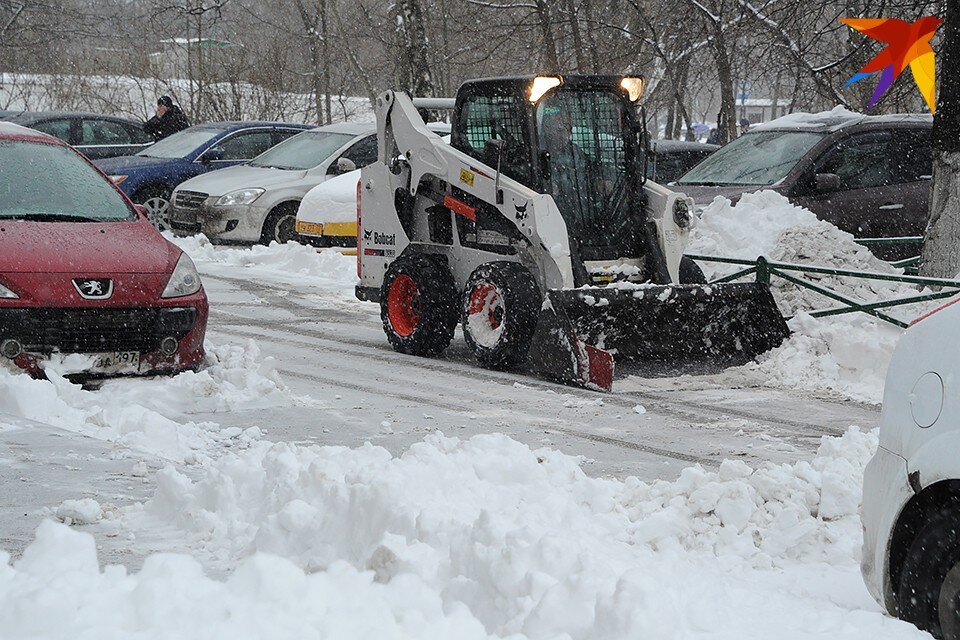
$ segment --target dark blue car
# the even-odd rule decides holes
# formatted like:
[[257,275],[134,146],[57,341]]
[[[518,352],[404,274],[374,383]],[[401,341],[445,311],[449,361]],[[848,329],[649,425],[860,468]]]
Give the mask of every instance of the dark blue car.
[[96,164],[136,203],[144,206],[152,223],[160,229],[168,228],[168,209],[172,190],[182,182],[204,173],[246,162],[287,138],[311,127],[306,125],[271,122],[221,122],[194,126],[163,139],[135,155],[99,160]]

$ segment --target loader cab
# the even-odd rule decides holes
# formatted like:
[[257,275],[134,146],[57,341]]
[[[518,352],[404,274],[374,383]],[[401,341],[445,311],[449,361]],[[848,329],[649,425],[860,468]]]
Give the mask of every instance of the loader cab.
[[539,76],[535,77],[485,79],[464,83],[457,95],[451,145],[494,169],[499,165],[502,173],[541,193],[551,194],[565,222],[571,242],[582,260],[605,260],[638,254],[644,229],[642,193],[643,168],[642,125],[635,106],[641,87],[626,86],[622,76]]

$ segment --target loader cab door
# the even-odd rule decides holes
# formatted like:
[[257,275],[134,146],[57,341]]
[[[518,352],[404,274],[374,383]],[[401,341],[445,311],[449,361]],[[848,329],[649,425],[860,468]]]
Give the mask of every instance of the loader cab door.
[[535,108],[536,136],[540,162],[541,181],[554,200],[567,225],[569,237],[576,242],[582,260],[606,260],[635,255],[639,245],[638,237],[642,230],[642,221],[633,213],[641,208],[633,201],[640,196],[636,179],[635,144],[630,144],[631,136],[636,137],[629,107],[620,96],[611,91],[578,89],[569,91],[559,90],[546,95]]
[[482,93],[469,93],[458,102],[455,123],[451,136],[451,146],[484,163],[492,168],[496,168],[497,157],[487,157],[487,141],[500,139],[504,143],[500,159],[501,172],[527,186],[534,188],[529,125],[529,104],[520,91],[511,91],[509,87],[504,87],[502,91],[495,91],[490,87],[484,87]]

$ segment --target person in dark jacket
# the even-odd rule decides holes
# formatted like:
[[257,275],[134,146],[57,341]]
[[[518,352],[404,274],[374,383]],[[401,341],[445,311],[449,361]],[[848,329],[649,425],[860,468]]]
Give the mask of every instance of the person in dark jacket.
[[174,104],[172,98],[168,96],[162,96],[158,99],[156,115],[148,120],[143,126],[144,131],[158,141],[184,129],[188,128],[190,124],[180,107]]

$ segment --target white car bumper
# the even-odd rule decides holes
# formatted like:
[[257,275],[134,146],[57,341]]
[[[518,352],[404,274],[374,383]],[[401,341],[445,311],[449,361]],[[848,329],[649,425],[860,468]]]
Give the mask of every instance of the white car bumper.
[[862,575],[868,590],[874,599],[890,613],[894,609],[893,588],[890,582],[889,561],[889,548],[897,518],[908,501],[914,494],[909,482],[907,463],[904,458],[880,447],[865,468],[863,502],[861,515],[864,533],[861,566]]

